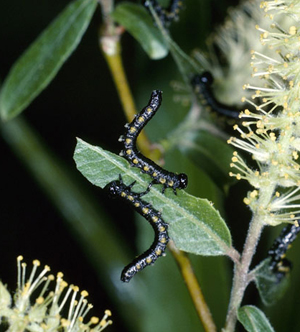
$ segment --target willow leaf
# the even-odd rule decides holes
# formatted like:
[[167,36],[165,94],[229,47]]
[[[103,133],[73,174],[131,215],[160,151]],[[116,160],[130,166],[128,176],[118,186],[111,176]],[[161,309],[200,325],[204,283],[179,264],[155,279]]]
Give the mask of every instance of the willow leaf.
[[76,0],[68,5],[64,11],[51,23],[16,62],[10,71],[3,85],[0,100],[0,110],[2,118],[7,120],[13,118],[25,109],[51,81],[64,63],[79,43],[88,25],[95,10],[97,3],[95,0]]
[[267,307],[274,304],[283,296],[287,289],[289,285],[289,278],[288,274],[280,279],[275,275],[277,274],[270,269],[270,257],[261,262],[255,269],[255,278],[254,280],[259,292],[261,298],[263,302]]
[[[161,185],[154,185],[148,194],[142,197],[144,200],[152,204],[157,210],[161,211],[164,219],[169,225],[169,229],[170,235],[179,249],[192,253],[202,255],[224,255],[229,251],[231,244],[231,237],[228,228],[218,212],[208,200],[195,197],[188,194],[182,190],[177,190],[177,197],[171,189],[167,189],[164,195],[161,191]],[[137,192],[144,190],[149,184],[151,180],[149,175],[141,173],[139,169],[130,166],[128,162],[123,158],[99,147],[93,146],[79,139],[75,150],[74,157],[78,170],[93,184],[103,188],[110,182],[117,179],[120,173],[124,181],[127,185],[135,181],[137,182],[132,189]]]
[[248,305],[249,306],[244,306],[239,309],[238,312],[238,319],[242,324],[246,330],[246,331],[251,332],[274,332],[274,330],[264,313],[261,310],[254,306]]
[[165,57],[168,53],[168,48],[165,43],[163,38],[158,30],[155,26],[151,18],[143,6],[136,4],[123,2],[117,6],[115,10],[112,15],[113,19],[122,26],[139,42],[141,46],[145,51],[151,59],[160,59]]

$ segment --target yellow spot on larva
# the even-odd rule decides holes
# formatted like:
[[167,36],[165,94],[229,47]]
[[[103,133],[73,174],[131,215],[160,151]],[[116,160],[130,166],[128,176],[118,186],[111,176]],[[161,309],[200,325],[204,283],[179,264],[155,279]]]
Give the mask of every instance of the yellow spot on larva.
[[136,132],[136,128],[134,127],[130,127],[130,131],[129,129],[130,133],[132,133]]
[[121,192],[121,197],[126,197],[126,193],[125,192]]
[[132,139],[128,138],[127,137],[125,141],[128,145],[129,144],[132,142]]
[[133,152],[131,151],[133,150],[129,149],[127,151],[126,149],[126,154],[129,155]]
[[160,225],[159,230],[160,232],[164,232],[165,231],[165,227],[161,226]]
[[174,182],[172,180],[168,182],[168,186],[172,187],[174,184]]
[[153,216],[152,219],[152,221],[156,223],[159,219],[157,216]]
[[162,253],[161,249],[156,249],[155,253],[156,253],[157,256],[160,256]]
[[140,205],[140,203],[136,202],[134,204],[135,207],[139,207]]
[[134,200],[133,196],[129,195],[128,195],[127,199],[130,201],[133,201]]
[[143,208],[142,211],[144,214],[148,214],[149,212],[149,208]]
[[143,169],[143,170],[147,172],[148,170],[149,172],[149,167],[148,166],[144,166]]
[[160,183],[164,184],[166,181],[166,179],[162,178],[159,179]]
[[136,264],[136,266],[135,266],[137,270],[140,270],[141,269],[141,265],[140,264]]
[[151,113],[153,111],[152,108],[148,107],[147,110],[148,113]]
[[146,261],[149,265],[152,261],[152,258],[151,257],[148,257],[147,256]]
[[157,173],[155,172],[153,172],[152,176],[155,177],[157,176]]
[[138,162],[138,159],[134,158],[133,161],[134,164],[138,164],[139,160]]
[[139,122],[141,123],[145,121],[144,117],[140,116],[138,119],[138,123]]
[[166,238],[164,237],[162,237],[159,242],[164,243],[162,244],[166,243]]
[[136,132],[136,128],[134,127],[130,127],[129,132],[132,134]]

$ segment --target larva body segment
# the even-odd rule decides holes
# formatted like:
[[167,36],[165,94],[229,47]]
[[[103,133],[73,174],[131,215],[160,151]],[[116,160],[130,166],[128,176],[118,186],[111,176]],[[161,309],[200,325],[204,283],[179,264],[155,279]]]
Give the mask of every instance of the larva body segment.
[[203,105],[209,107],[211,110],[228,117],[238,119],[240,113],[239,111],[231,107],[225,105],[216,100],[211,87],[213,83],[213,75],[209,72],[204,72],[201,74],[197,74],[192,78],[191,83],[197,96]]
[[268,252],[268,256],[271,257],[270,268],[276,275],[279,282],[288,272],[289,272],[293,264],[287,259],[285,257],[287,250],[291,247],[292,243],[296,238],[300,230],[300,226],[293,224],[284,227],[279,236],[274,242],[272,246]]
[[157,0],[143,0],[142,2],[145,7],[149,12],[151,15],[151,13],[149,6],[150,3],[156,14],[164,27],[168,27],[172,21],[177,21],[179,17],[179,14],[183,4],[183,0],[171,0],[169,6],[165,7],[161,6]]
[[135,274],[142,270],[147,266],[153,264],[158,258],[164,254],[169,238],[167,230],[168,230],[168,226],[162,218],[160,212],[156,210],[148,203],[142,200],[141,197],[150,191],[149,187],[145,192],[139,193],[134,193],[131,189],[135,182],[128,186],[123,183],[121,176],[120,176],[119,180],[111,182],[107,186],[109,190],[111,197],[118,197],[123,199],[127,202],[141,215],[148,221],[154,230],[155,236],[154,241],[148,250],[136,258],[124,268],[121,274],[121,280],[124,282],[129,282]]
[[164,192],[166,188],[172,188],[174,193],[176,194],[176,189],[182,189],[186,188],[188,181],[187,175],[183,173],[177,174],[165,170],[146,157],[137,149],[136,144],[137,138],[140,132],[156,113],[160,106],[162,101],[162,92],[159,90],[154,90],[151,95],[148,105],[138,114],[135,117],[132,122],[125,126],[126,130],[124,135],[121,136],[119,140],[123,143],[124,147],[121,152],[120,155],[127,159],[132,166],[140,168],[142,172],[150,175],[153,179],[152,184],[162,184],[163,186],[162,192]]

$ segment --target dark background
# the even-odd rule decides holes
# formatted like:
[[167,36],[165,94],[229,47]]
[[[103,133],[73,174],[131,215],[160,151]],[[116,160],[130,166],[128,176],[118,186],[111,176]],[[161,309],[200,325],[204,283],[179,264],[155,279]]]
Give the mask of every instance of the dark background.
[[[126,121],[109,71],[98,46],[98,29],[101,23],[101,16],[98,8],[79,46],[66,62],[53,81],[32,103],[25,111],[23,115],[53,154],[60,159],[82,187],[87,189],[112,217],[116,223],[115,227],[124,235],[133,253],[136,249],[133,239],[136,231],[133,221],[133,213],[127,206],[119,205],[109,199],[104,191],[89,184],[77,171],[73,159],[73,154],[76,142],[75,137],[79,137],[92,144],[99,145],[113,152],[118,153],[120,146],[117,139],[122,132]],[[54,273],[62,271],[67,281],[89,291],[89,300],[95,307],[93,314],[101,316],[102,312],[108,308],[112,310],[114,324],[107,331],[127,331],[107,291],[81,247],[61,215],[33,179],[31,174],[11,150],[5,141],[0,139],[2,184],[0,248],[0,278],[11,290],[15,289],[16,271],[15,259],[18,255],[22,254],[30,267],[32,259],[39,259],[43,265],[48,264]],[[38,35],[70,1],[12,0],[5,0],[0,2],[0,81],[4,80],[14,62]],[[186,9],[182,14],[180,22],[171,29],[177,43],[187,52],[196,47],[204,48],[204,41],[213,27],[222,22],[228,6],[238,1],[199,1],[185,0]],[[139,107],[144,106],[137,96],[141,85],[159,84],[162,73],[175,71],[169,57],[160,61],[150,61],[130,35],[125,34],[122,38],[124,64],[132,90]],[[246,212],[235,203],[247,188],[239,184],[231,189],[231,197],[225,201],[225,209],[229,219],[234,221],[230,226],[237,249],[241,249],[244,238],[240,234],[245,234],[245,226],[237,225],[233,226],[235,220],[239,220],[239,213]],[[258,301],[255,289],[250,292],[251,303]],[[207,13],[202,12],[203,5],[208,9]]]

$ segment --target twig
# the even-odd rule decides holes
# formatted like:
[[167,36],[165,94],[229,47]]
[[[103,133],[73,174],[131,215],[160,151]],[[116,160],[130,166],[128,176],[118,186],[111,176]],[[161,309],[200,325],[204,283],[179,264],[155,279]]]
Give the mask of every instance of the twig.
[[[110,70],[115,84],[126,116],[129,122],[137,112],[124,69],[121,57],[120,37],[123,32],[122,27],[115,27],[113,23],[109,18],[109,12],[106,11],[113,9],[107,5],[107,0],[99,0],[99,2],[102,7],[102,12],[104,20],[104,25],[100,32],[100,46]],[[206,303],[200,287],[193,271],[189,258],[182,252],[176,248],[172,241],[169,242],[169,247],[180,269],[195,306],[200,319],[206,332],[216,332],[216,327],[214,323],[209,309]],[[139,147],[142,153],[151,159],[157,162],[160,158],[161,152],[157,149],[152,151],[152,146],[143,131],[139,136]]]
[[[112,10],[112,6],[107,4],[110,1],[99,1],[102,11],[104,23],[101,29],[100,28],[99,44],[109,68],[117,90],[124,112],[128,122],[131,122],[134,117],[137,113],[137,111],[127,78],[125,72],[121,56],[121,52],[120,37],[124,31],[123,27],[116,27],[110,18],[109,15]],[[144,132],[141,132],[138,138],[138,144],[139,148],[144,155],[146,155],[151,159],[160,159],[161,153],[158,149],[154,149]]]
[[177,249],[172,241],[170,241],[168,246],[178,265],[181,272],[182,276],[186,283],[189,292],[191,296],[196,309],[198,315],[201,321],[206,332],[217,332],[211,313],[207,304],[204,298],[202,291],[194,273],[191,263],[189,259],[185,253]]
[[240,262],[236,264],[235,269],[232,288],[231,297],[228,310],[225,328],[221,331],[226,332],[232,332],[234,331],[237,319],[237,311],[240,306],[246,289],[250,281],[248,277],[249,269],[253,256],[256,250],[256,247],[263,229],[263,225],[259,217],[254,217],[250,225]]

